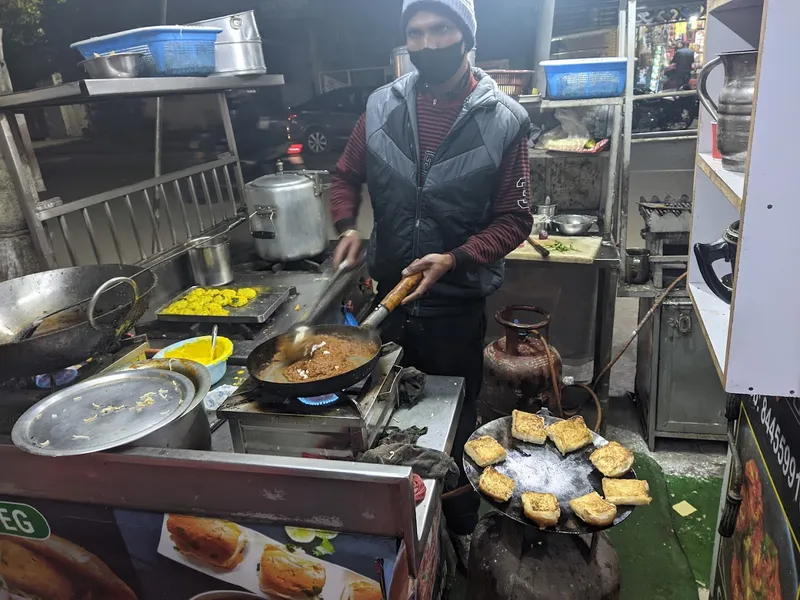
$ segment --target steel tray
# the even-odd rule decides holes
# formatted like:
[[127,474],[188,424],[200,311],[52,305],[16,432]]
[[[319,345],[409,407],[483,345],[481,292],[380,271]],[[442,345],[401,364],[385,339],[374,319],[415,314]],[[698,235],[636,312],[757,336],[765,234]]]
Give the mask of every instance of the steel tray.
[[[553,494],[558,498],[561,509],[561,516],[556,526],[544,528],[545,532],[572,534],[589,534],[598,532],[621,523],[632,513],[634,506],[619,506],[616,519],[610,527],[599,527],[588,525],[576,516],[569,505],[569,501],[594,491],[602,494],[602,474],[594,468],[588,457],[592,451],[607,444],[607,440],[593,432],[593,444],[563,457],[550,440],[543,445],[530,444],[511,437],[512,417],[506,416],[486,424],[472,434],[470,440],[483,436],[491,436],[507,450],[507,458],[501,463],[494,465],[497,471],[513,479],[516,484],[512,498],[506,503],[497,502],[479,491],[478,482],[482,470],[465,453],[463,460],[464,470],[471,484],[484,500],[508,517],[526,525],[537,526],[524,516],[521,500],[521,494],[528,491]],[[540,412],[547,425],[563,420]],[[636,478],[633,469],[625,478]]]
[[171,304],[182,299],[195,289],[202,286],[194,286],[186,290],[160,307],[156,312],[156,319],[167,322],[192,323],[226,323],[259,324],[263,323],[272,316],[279,307],[288,299],[292,292],[292,288],[283,288],[273,289],[255,285],[236,285],[235,281],[232,285],[223,286],[224,289],[231,289],[243,287],[251,287],[257,291],[258,295],[246,305],[240,308],[230,307],[225,307],[231,313],[227,316],[175,315],[161,313]]

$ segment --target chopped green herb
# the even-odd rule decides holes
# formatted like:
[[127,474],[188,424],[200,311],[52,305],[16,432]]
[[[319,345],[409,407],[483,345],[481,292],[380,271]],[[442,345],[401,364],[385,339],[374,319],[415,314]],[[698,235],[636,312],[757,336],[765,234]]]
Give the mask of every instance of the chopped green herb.
[[293,553],[299,548],[299,546],[293,543],[289,542],[285,544],[287,551]]
[[330,540],[324,539],[319,545],[312,550],[312,554],[317,557],[325,556],[334,554],[335,549]]

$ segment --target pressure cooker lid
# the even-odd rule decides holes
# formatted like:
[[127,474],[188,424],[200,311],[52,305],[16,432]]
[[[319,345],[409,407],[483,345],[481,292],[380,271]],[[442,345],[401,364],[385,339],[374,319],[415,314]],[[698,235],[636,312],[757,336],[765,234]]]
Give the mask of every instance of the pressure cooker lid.
[[726,230],[723,236],[724,240],[731,244],[736,245],[738,244],[739,237],[740,221],[736,221]]
[[288,189],[304,186],[313,186],[313,181],[309,178],[305,176],[297,174],[284,172],[275,174],[267,175],[258,178],[247,184],[247,186],[252,188],[273,190]]

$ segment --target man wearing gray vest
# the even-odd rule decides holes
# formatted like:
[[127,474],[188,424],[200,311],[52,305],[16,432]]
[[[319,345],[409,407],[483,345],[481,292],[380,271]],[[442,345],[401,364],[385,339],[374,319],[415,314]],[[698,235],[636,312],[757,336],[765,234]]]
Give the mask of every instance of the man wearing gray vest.
[[[532,223],[528,199],[530,182],[527,139],[531,123],[525,109],[503,93],[489,76],[469,64],[468,53],[474,46],[477,27],[473,0],[404,0],[402,22],[410,57],[417,70],[374,92],[338,163],[331,193],[333,218],[341,237],[334,259],[337,264],[344,259],[357,260],[362,246],[361,235],[355,229],[363,182],[367,184],[375,216],[367,253],[370,273],[378,283],[379,296],[392,289],[402,277],[422,271],[424,278],[418,289],[387,322],[382,331],[384,341],[393,340],[404,347],[405,363],[429,374],[465,377],[465,401],[453,446],[453,456],[460,467],[463,447],[476,425],[476,401],[482,382],[483,345],[486,327],[485,298],[497,290],[503,282],[504,257],[530,235]],[[444,512],[460,556],[477,521],[478,497],[469,493],[445,504]],[[461,484],[468,484],[462,472]]]

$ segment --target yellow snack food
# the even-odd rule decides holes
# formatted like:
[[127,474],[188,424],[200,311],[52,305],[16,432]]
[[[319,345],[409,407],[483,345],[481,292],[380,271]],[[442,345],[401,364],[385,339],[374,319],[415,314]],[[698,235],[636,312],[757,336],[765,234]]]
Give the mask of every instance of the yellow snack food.
[[257,289],[249,288],[230,289],[226,288],[195,288],[182,299],[172,303],[162,311],[162,314],[171,315],[223,316],[227,316],[231,313],[223,307],[229,307],[239,308],[245,306],[258,295]]
[[217,360],[223,357],[226,351],[224,345],[219,343],[219,338],[215,351],[213,360],[210,360],[211,350],[211,339],[208,337],[191,342],[165,353],[164,358],[171,358],[193,360],[202,364],[208,364]]

